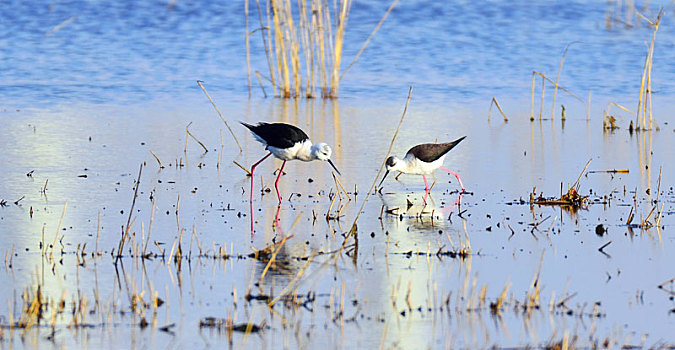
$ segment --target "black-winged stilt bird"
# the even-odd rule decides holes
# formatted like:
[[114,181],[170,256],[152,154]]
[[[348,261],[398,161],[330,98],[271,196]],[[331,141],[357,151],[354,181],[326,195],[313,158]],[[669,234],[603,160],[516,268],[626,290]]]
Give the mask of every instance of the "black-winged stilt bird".
[[417,145],[411,148],[401,160],[395,156],[391,156],[387,159],[386,164],[387,170],[378,187],[383,183],[390,171],[398,171],[408,174],[418,174],[423,176],[425,187],[424,203],[426,204],[426,199],[429,193],[429,186],[425,175],[430,173],[439,168],[448,172],[456,177],[460,185],[463,193],[465,190],[464,186],[458,174],[442,166],[446,154],[466,137],[465,136],[451,142],[435,144],[430,143]]
[[257,141],[261,142],[269,153],[257,162],[251,168],[251,203],[253,194],[254,171],[257,165],[272,155],[283,161],[281,168],[275,182],[275,186],[280,204],[282,200],[278,187],[279,179],[283,171],[286,161],[298,159],[303,161],[322,160],[328,162],[339,175],[340,173],[330,159],[332,151],[329,145],[325,143],[321,143],[313,144],[305,132],[293,125],[282,123],[270,123],[260,122],[256,125],[252,125],[242,122],[240,123],[246,127],[252,132]]

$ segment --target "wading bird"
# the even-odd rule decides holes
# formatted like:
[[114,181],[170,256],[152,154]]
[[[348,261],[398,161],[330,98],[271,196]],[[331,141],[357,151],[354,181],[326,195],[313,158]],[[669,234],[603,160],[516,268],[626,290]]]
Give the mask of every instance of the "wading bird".
[[251,168],[251,203],[253,196],[254,171],[257,165],[272,155],[283,161],[275,182],[275,187],[278,197],[279,203],[283,202],[279,192],[278,183],[284,167],[287,161],[295,159],[305,161],[320,160],[328,162],[338,174],[341,174],[330,159],[332,151],[329,145],[325,143],[318,143],[313,145],[307,134],[299,128],[295,126],[283,123],[270,123],[260,122],[256,125],[252,125],[242,122],[240,123],[246,127],[252,132],[257,141],[261,142],[269,153],[257,162]]
[[402,160],[395,156],[391,156],[387,159],[386,164],[387,170],[378,187],[383,183],[390,171],[398,171],[408,174],[415,174],[422,175],[425,183],[425,191],[424,202],[426,205],[426,199],[429,194],[429,186],[425,175],[430,173],[439,168],[448,172],[456,177],[460,185],[463,193],[465,190],[464,186],[458,174],[442,166],[446,154],[466,137],[466,135],[454,141],[446,143],[434,144],[429,143],[416,145],[410,149]]

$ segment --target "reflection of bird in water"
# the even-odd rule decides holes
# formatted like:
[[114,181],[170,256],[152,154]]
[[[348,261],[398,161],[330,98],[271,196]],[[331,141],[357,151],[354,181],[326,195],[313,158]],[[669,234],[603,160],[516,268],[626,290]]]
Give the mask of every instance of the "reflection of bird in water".
[[[295,247],[288,245],[292,242],[289,240],[280,244],[280,246],[274,245],[266,248],[267,252],[256,259],[258,263],[255,266],[256,281],[265,272],[263,279],[265,284],[270,285],[274,284],[275,289],[278,287],[285,288],[291,280],[295,277],[306,261],[300,258],[305,257],[306,253],[302,247]],[[273,262],[269,265],[273,252],[277,252]]]
[[297,127],[289,124],[281,123],[267,123],[261,122],[256,125],[252,125],[242,122],[240,123],[245,126],[252,132],[256,139],[264,145],[266,150],[270,152],[251,167],[251,203],[253,194],[253,176],[256,166],[271,155],[284,161],[283,162],[275,183],[275,188],[277,192],[279,203],[282,201],[278,188],[279,179],[283,171],[286,161],[298,159],[304,161],[320,160],[328,162],[335,170],[339,175],[340,173],[330,159],[332,150],[328,144],[324,143],[320,143],[313,145],[307,134]]
[[[445,231],[452,227],[452,220],[450,219],[453,213],[457,208],[457,204],[436,206],[414,206],[408,201],[408,205],[403,207],[390,205],[383,195],[379,195],[383,203],[382,215],[386,222],[397,226],[402,225],[408,231],[414,231],[424,233],[438,233],[439,230]],[[462,196],[459,193],[458,198]],[[458,199],[455,203],[460,202]]]
[[452,142],[436,144],[422,144],[414,146],[408,151],[402,160],[395,156],[390,156],[386,162],[387,170],[378,187],[383,183],[390,171],[398,171],[408,174],[418,174],[422,175],[425,183],[425,191],[424,202],[426,205],[426,199],[429,194],[429,186],[425,175],[431,173],[436,169],[440,168],[455,176],[459,182],[463,193],[465,190],[464,186],[458,174],[442,166],[446,154],[466,137],[464,136]]

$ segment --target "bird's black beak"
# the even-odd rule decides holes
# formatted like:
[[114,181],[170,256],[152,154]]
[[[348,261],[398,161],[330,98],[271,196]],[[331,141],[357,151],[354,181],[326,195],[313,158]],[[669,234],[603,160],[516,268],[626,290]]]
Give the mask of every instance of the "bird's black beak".
[[337,169],[333,162],[329,159],[327,159],[327,161],[333,168],[338,174],[339,175],[341,175],[340,171]]
[[389,171],[388,169],[385,173],[385,174],[381,181],[377,187],[381,187],[381,183],[382,184],[389,173]]

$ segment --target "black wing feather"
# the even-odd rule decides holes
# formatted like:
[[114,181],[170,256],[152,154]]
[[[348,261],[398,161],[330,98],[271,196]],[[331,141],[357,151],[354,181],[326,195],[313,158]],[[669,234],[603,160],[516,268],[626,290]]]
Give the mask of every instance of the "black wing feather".
[[289,148],[293,146],[298,142],[302,142],[309,139],[306,133],[299,128],[293,125],[282,123],[270,123],[260,122],[256,125],[252,125],[242,122],[240,123],[245,126],[253,133],[265,141],[268,146],[279,148]]
[[430,143],[417,145],[411,148],[407,153],[413,155],[417,158],[427,163],[435,161],[447,153],[464,139],[467,136],[464,136],[454,141],[446,143],[436,144]]

